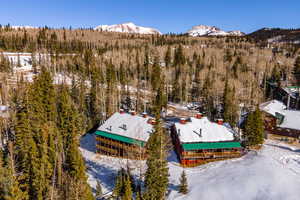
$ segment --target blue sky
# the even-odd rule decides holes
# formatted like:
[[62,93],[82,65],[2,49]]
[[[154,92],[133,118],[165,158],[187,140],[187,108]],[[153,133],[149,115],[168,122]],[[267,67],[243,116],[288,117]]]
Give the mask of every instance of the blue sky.
[[240,30],[248,33],[263,27],[300,28],[300,0],[198,0],[2,0],[0,10],[0,23],[3,24],[41,26],[47,25],[51,27],[93,27],[103,24],[112,24],[128,22],[132,22],[138,25],[153,27],[159,29],[162,33],[173,32],[178,33],[186,31],[195,25],[201,24],[208,25],[214,25],[226,30]]

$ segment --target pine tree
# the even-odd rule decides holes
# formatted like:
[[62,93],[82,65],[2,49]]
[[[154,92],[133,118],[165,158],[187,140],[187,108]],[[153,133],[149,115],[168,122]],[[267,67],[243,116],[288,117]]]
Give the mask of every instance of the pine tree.
[[32,128],[30,124],[30,119],[28,102],[27,93],[24,98],[24,102],[23,105],[19,110],[16,115],[15,130],[15,146],[14,144],[16,156],[17,155],[18,155],[17,160],[18,164],[17,168],[18,172],[22,172],[20,178],[20,188],[24,191],[29,192],[30,167],[31,163],[29,157],[30,159],[31,150],[31,145],[33,140],[32,135]]
[[298,56],[297,57],[294,64],[294,72],[298,74],[300,73],[300,55]]
[[151,74],[151,83],[153,91],[156,91],[160,85],[161,72],[161,68],[159,64],[159,58],[157,57],[156,56],[154,62],[153,66],[153,70]]
[[97,179],[96,192],[96,196],[97,198],[101,198],[103,194],[102,189],[102,187],[99,181]]
[[19,53],[17,57],[17,62],[16,67],[20,68],[21,66],[22,68],[20,57]]
[[[3,174],[5,181],[3,182],[5,185],[5,192],[3,196],[3,199],[6,200],[27,200],[28,198],[27,194],[21,190],[19,184],[17,175],[15,169],[15,162],[13,150],[12,143],[9,143],[9,152],[7,160],[7,169],[4,171],[7,171]],[[0,196],[1,198],[1,193]]]
[[1,149],[0,150],[0,199],[4,199],[4,196],[6,192],[6,187],[5,183],[6,179],[5,174],[6,174],[4,165],[3,160],[3,153]]
[[165,58],[165,66],[168,67],[171,65],[171,48],[172,47],[168,46],[165,56],[164,60]]
[[188,187],[186,175],[184,169],[181,175],[180,180],[179,192],[183,194],[187,194],[188,192]]
[[[79,143],[78,139],[80,134],[80,129],[77,125],[79,120],[79,116],[68,93],[66,88],[63,88],[61,93],[60,110],[64,115],[60,116],[60,122],[64,122],[59,126],[61,131],[68,134],[64,136],[65,140],[64,145],[65,143],[66,155],[66,170],[68,174],[72,178],[71,182],[73,183],[72,191],[76,197],[83,199],[93,199],[92,192],[91,194],[90,188],[87,184],[87,178],[85,172],[85,165],[82,156],[79,151],[78,146],[79,148]],[[64,116],[68,116],[65,119]]]
[[116,177],[115,182],[115,186],[113,191],[113,195],[117,197],[118,197],[122,194],[123,182],[123,176],[121,172],[122,171],[119,171],[117,176]]
[[235,88],[231,89],[228,83],[228,80],[226,79],[224,91],[223,96],[223,102],[224,106],[223,115],[225,122],[228,122],[232,127],[236,126],[237,118],[238,118],[237,114],[238,110],[237,103],[235,99]]
[[250,146],[262,144],[264,139],[263,138],[264,132],[263,121],[261,112],[258,107],[257,107],[255,111],[249,114],[245,125],[245,129],[243,135],[244,138],[246,142],[246,146]]
[[91,81],[90,98],[90,106],[89,104],[90,109],[90,113],[92,122],[92,126],[94,126],[99,123],[100,119],[100,115],[99,104],[100,104],[98,99],[99,95],[99,88],[100,78],[98,72],[93,68],[91,75]]
[[168,187],[168,181],[169,172],[168,174],[167,153],[167,142],[166,133],[165,133],[160,120],[160,110],[156,110],[156,124],[154,128],[155,131],[151,135],[147,143],[147,160],[146,162],[147,166],[147,170],[145,176],[145,193],[143,199],[155,199],[160,200],[165,199],[165,195]]
[[33,73],[36,74],[37,74],[38,70],[37,72],[37,67],[36,54],[34,52],[31,54],[31,58]]
[[300,87],[300,55],[298,56],[297,57],[294,64],[294,73],[298,83],[297,83]]
[[135,200],[142,200],[142,196],[140,192],[139,191],[136,193],[136,197]]
[[127,174],[127,176],[125,176],[124,189],[124,193],[121,199],[124,200],[131,200],[132,198],[132,188],[130,178]]
[[131,170],[129,166],[130,165],[127,165],[126,174],[129,178],[131,185],[132,191],[135,192],[136,190],[136,186],[134,178],[132,174],[131,175]]

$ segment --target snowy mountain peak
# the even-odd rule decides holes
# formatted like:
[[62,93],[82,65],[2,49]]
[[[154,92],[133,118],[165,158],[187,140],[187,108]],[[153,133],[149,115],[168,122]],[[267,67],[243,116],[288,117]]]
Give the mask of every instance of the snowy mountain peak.
[[11,26],[12,29],[37,29],[37,27],[29,26]]
[[133,23],[131,22],[125,22],[127,23],[123,23],[123,25],[133,26],[137,26]]
[[122,24],[108,25],[101,25],[94,28],[95,30],[111,32],[131,33],[140,34],[161,34],[159,31],[153,28],[138,26],[131,22],[127,22]]
[[234,30],[236,31],[231,31],[227,32],[230,34],[228,35],[237,36],[243,36],[246,34],[238,30]]
[[191,36],[242,36],[245,34],[240,31],[231,31],[227,32],[222,30],[219,28],[215,26],[199,25],[197,26],[193,26],[187,33]]

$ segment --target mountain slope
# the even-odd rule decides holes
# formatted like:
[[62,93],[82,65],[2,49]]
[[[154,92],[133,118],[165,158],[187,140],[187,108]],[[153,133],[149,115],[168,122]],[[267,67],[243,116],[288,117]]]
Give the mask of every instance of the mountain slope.
[[101,25],[94,28],[95,30],[111,32],[132,33],[137,34],[162,34],[158,30],[153,28],[147,27],[138,26],[131,22],[128,23],[111,25]]
[[240,31],[231,31],[227,32],[219,28],[214,26],[199,25],[197,26],[193,26],[187,33],[191,36],[241,36],[246,35]]
[[247,35],[247,36],[252,38],[256,41],[263,41],[271,43],[276,42],[285,42],[300,43],[300,29],[290,29],[272,28],[264,28],[260,29]]

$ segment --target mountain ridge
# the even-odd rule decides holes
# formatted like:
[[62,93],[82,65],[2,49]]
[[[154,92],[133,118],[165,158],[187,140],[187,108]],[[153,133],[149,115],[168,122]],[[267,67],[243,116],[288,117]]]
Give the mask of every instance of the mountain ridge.
[[242,36],[246,35],[246,34],[238,30],[230,31],[227,32],[215,26],[199,25],[195,26],[194,26],[189,30],[187,32],[188,35],[196,37],[197,36]]
[[100,25],[94,28],[94,30],[95,30],[111,32],[131,33],[140,34],[157,34],[161,35],[162,33],[156,29],[154,28],[148,27],[138,26],[131,22],[127,22],[122,24],[104,25]]

